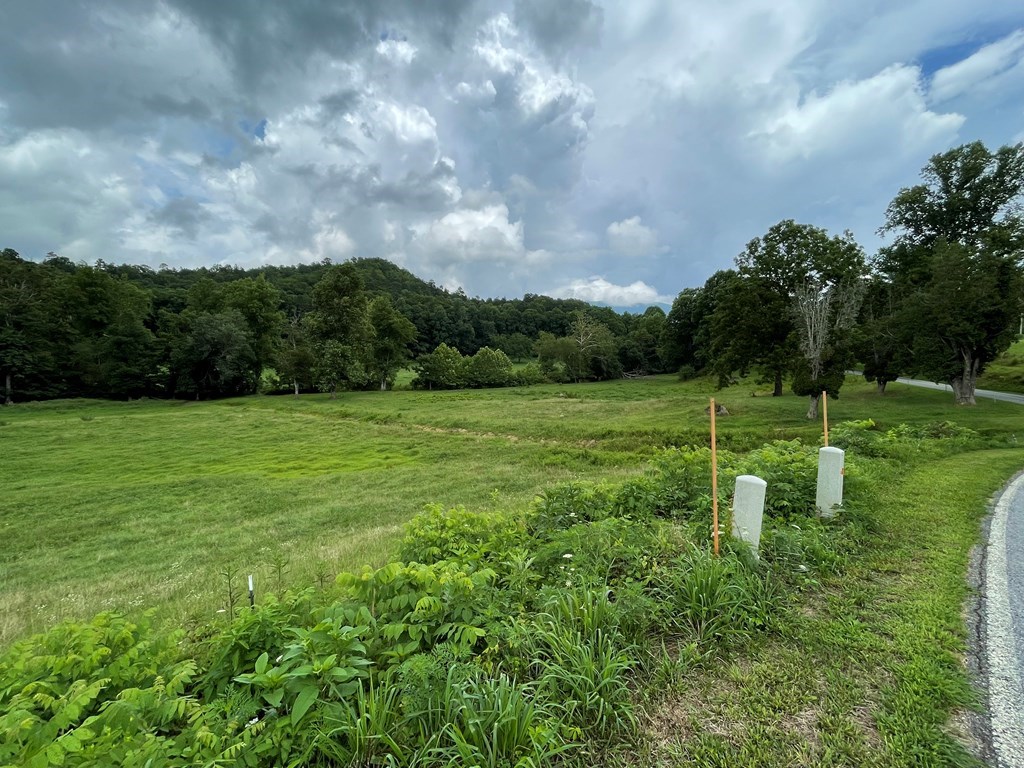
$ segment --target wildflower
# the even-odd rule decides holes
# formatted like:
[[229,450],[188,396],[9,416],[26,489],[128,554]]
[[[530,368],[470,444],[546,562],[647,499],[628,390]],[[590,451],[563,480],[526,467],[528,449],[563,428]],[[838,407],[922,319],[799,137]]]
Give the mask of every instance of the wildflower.
[[573,558],[573,554],[571,553],[566,553],[561,556],[565,559],[571,559]]
[[247,723],[247,727],[249,727],[259,722],[259,718],[258,717],[254,717]]

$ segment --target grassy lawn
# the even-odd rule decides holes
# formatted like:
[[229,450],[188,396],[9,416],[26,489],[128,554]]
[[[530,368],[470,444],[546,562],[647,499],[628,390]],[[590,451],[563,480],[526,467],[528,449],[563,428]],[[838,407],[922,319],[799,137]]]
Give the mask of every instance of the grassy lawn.
[[991,363],[979,379],[978,384],[979,388],[1009,392],[1024,393],[1024,339],[1016,342],[996,360]]
[[[776,437],[817,441],[821,426],[807,423],[803,398],[754,396],[752,383],[716,393],[707,380],[681,384],[670,376],[639,380],[484,391],[356,393],[338,396],[257,397],[207,403],[175,402],[114,403],[70,401],[13,406],[0,412],[0,484],[0,644],[68,617],[86,617],[101,609],[157,606],[170,621],[185,622],[206,619],[226,601],[225,569],[255,574],[261,590],[324,580],[339,570],[384,562],[393,550],[404,522],[429,502],[483,509],[523,507],[544,487],[564,480],[620,477],[638,471],[657,447],[704,442],[707,428],[703,409],[712,394],[733,414],[719,422],[722,445],[742,450]],[[1024,409],[1011,404],[983,402],[973,409],[956,409],[947,395],[895,385],[880,399],[872,386],[851,378],[840,399],[830,403],[831,420],[873,418],[882,426],[953,419],[990,435],[1024,430]]]
[[[706,380],[682,384],[669,376],[641,380],[486,391],[358,393],[339,396],[257,397],[206,403],[160,402],[113,403],[70,401],[14,406],[0,416],[0,645],[66,618],[85,618],[109,608],[135,612],[154,605],[163,624],[205,625],[226,605],[228,572],[239,599],[245,573],[255,573],[259,593],[329,581],[338,572],[393,558],[405,522],[429,502],[480,510],[521,510],[544,488],[561,481],[619,479],[638,474],[659,447],[705,442],[707,397],[714,395],[731,413],[719,420],[722,445],[741,451],[777,437],[819,441],[821,425],[804,420],[805,399],[766,397],[750,383],[717,393]],[[829,408],[832,421],[872,419],[881,427],[954,420],[983,434],[982,448],[955,455],[909,443],[888,458],[865,459],[849,452],[846,510],[820,537],[790,539],[831,548],[837,567],[809,573],[768,558],[788,588],[768,631],[708,656],[645,641],[629,694],[638,701],[639,727],[605,753],[598,741],[579,755],[585,764],[628,766],[961,766],[974,764],[951,714],[977,703],[964,670],[966,564],[990,495],[1023,464],[1024,407],[995,401],[957,409],[948,394],[894,384],[884,397],[853,378]],[[582,570],[585,557],[618,549],[580,543],[570,545]],[[769,523],[784,542],[784,518]]]
[[860,530],[859,552],[842,575],[825,582],[792,616],[780,635],[737,657],[681,675],[666,694],[657,696],[648,704],[647,751],[638,764],[705,766],[980,766],[961,744],[965,735],[949,713],[977,704],[964,671],[965,631],[962,612],[969,588],[964,578],[970,549],[977,539],[987,500],[1024,462],[1024,450],[979,451],[931,462],[905,473],[895,466],[852,479],[854,530]]

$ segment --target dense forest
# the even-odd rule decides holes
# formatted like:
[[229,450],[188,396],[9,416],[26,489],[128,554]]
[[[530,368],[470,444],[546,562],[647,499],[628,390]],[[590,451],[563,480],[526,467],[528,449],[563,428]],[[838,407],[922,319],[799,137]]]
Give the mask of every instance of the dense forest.
[[[530,294],[521,299],[480,299],[442,289],[383,259],[355,259],[339,266],[325,263],[248,269],[221,266],[182,270],[123,264],[77,264],[52,253],[38,263],[7,249],[0,252],[0,380],[6,401],[82,396],[117,398],[157,397],[202,398],[277,391],[349,388],[388,388],[399,368],[418,358],[423,361],[419,383],[428,386],[481,386],[516,383],[510,361],[539,360],[538,371],[524,374],[532,379],[579,380],[617,376],[626,371],[661,372],[667,369],[658,350],[666,313],[654,306],[641,315],[623,314],[577,301]],[[431,363],[455,351],[458,373],[431,377]],[[505,372],[503,377],[487,370],[488,364]],[[571,336],[576,331],[575,356]]]
[[5,401],[73,396],[207,398],[265,392],[390,388],[399,369],[412,364],[417,374],[412,386],[452,388],[609,379],[632,373],[708,374],[723,387],[752,372],[778,396],[788,380],[793,391],[810,399],[808,417],[814,417],[821,392],[837,397],[847,370],[858,364],[883,393],[886,383],[905,373],[951,384],[959,404],[973,404],[976,378],[1012,340],[1021,311],[1021,261],[1024,254],[1024,221],[1019,213],[1024,183],[1024,144],[992,150],[977,141],[934,156],[922,172],[922,183],[900,190],[887,209],[883,231],[894,238],[870,260],[849,232],[833,236],[821,228],[785,219],[749,242],[731,269],[716,272],[702,287],[682,290],[668,314],[655,306],[638,315],[535,294],[519,299],[480,299],[442,289],[383,259],[356,259],[340,264],[154,270],[138,265],[76,264],[53,253],[36,263],[9,249],[0,252],[0,390]]

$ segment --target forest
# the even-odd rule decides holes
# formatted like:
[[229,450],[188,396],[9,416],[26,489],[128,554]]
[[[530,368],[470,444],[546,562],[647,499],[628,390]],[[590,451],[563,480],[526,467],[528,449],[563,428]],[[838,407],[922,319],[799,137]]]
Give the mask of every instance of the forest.
[[809,418],[814,416],[821,391],[837,397],[846,372],[857,365],[882,393],[887,383],[904,374],[951,383],[958,404],[973,404],[976,378],[1011,343],[1021,308],[1020,265],[1024,227],[1017,208],[1024,185],[1024,145],[1006,146],[992,152],[978,141],[934,156],[922,172],[922,183],[901,190],[889,205],[882,230],[892,240],[870,259],[849,231],[837,236],[812,225],[783,220],[749,242],[732,268],[714,273],[702,287],[681,290],[667,314],[657,305],[635,315],[574,300],[527,294],[521,299],[482,299],[444,290],[385,260],[373,258],[251,269],[223,266],[183,269],[107,263],[77,264],[52,252],[37,263],[8,248],[0,252],[0,392],[5,402],[65,397],[206,399],[255,393],[389,389],[402,367],[414,366],[413,386],[434,389],[595,380],[678,371],[681,378],[708,373],[723,387],[753,372],[779,396],[787,380],[795,393],[810,397]]

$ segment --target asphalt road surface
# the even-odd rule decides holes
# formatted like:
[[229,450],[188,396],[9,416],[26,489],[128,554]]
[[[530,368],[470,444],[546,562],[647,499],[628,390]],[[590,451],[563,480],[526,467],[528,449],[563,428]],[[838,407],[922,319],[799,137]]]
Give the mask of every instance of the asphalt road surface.
[[[981,389],[975,389],[975,396],[976,400],[985,399],[1006,401],[1024,405],[1024,395],[1012,393],[1007,393]],[[898,378],[896,382],[900,383],[953,393],[949,384],[938,384],[926,381],[902,378]]]
[[1024,766],[1024,612],[1024,474],[1020,474],[1006,487],[996,502],[985,555],[983,588],[984,658],[983,666],[988,685],[991,744],[998,768],[1008,768]]

